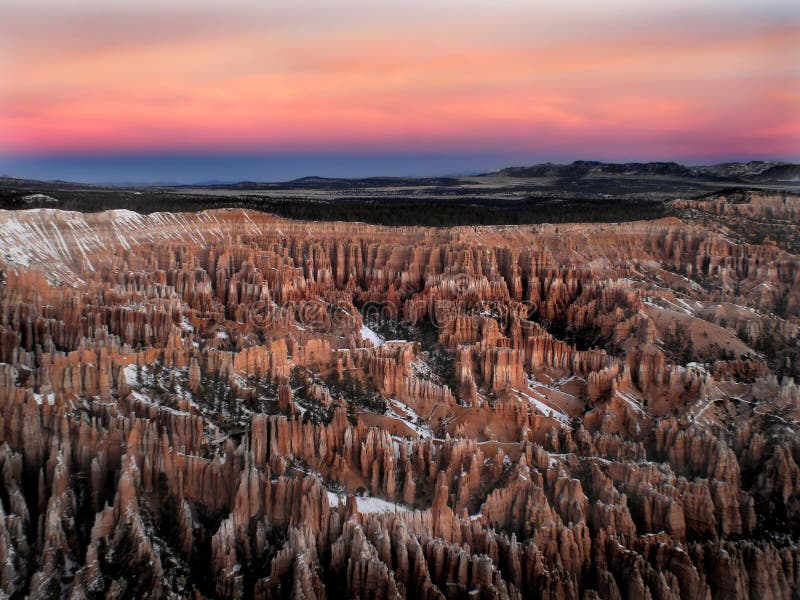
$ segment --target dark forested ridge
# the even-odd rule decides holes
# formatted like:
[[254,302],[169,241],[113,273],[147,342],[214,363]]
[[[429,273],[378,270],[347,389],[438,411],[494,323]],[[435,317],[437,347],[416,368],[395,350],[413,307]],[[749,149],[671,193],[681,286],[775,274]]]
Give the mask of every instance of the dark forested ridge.
[[0,208],[9,209],[36,208],[54,208],[82,212],[94,212],[123,208],[141,213],[194,211],[215,208],[243,208],[272,213],[282,217],[303,220],[355,221],[393,226],[415,225],[430,226],[487,225],[586,222],[615,222],[659,218],[669,213],[664,201],[638,198],[530,198],[506,201],[453,198],[446,200],[404,197],[366,199],[360,198],[338,198],[330,200],[308,200],[301,198],[275,198],[256,196],[223,196],[183,193],[155,189],[139,191],[112,190],[60,190],[49,197],[57,197],[57,202],[40,199],[24,200],[17,191],[0,190]]

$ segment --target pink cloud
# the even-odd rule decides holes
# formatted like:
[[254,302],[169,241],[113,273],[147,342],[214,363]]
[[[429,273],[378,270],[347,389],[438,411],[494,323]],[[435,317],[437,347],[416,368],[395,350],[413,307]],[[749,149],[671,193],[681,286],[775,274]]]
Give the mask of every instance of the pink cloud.
[[[417,150],[462,149],[538,151],[552,147],[586,156],[618,150],[622,154],[662,152],[683,155],[712,155],[733,150],[746,154],[797,154],[800,76],[793,59],[800,49],[800,23],[791,19],[709,20],[705,29],[691,22],[686,28],[648,14],[604,30],[582,16],[568,35],[559,36],[537,21],[537,16],[518,4],[519,23],[509,24],[506,36],[497,15],[467,11],[448,22],[410,19],[400,12],[370,13],[364,20],[304,21],[291,14],[271,21],[262,12],[225,14],[205,4],[200,15],[172,33],[158,17],[154,6],[127,16],[144,28],[139,36],[98,9],[94,19],[82,20],[72,15],[73,32],[47,24],[48,35],[29,41],[17,34],[0,43],[6,77],[0,85],[0,152],[196,149],[336,149],[371,148]],[[545,15],[553,23],[570,20],[566,15]],[[530,23],[531,36],[524,37],[524,24]],[[17,20],[34,18],[22,10]]]

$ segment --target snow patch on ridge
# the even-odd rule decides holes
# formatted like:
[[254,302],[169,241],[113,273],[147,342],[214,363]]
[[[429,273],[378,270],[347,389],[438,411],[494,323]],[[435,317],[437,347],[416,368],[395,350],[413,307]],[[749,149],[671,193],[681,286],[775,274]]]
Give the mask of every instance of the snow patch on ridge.
[[361,330],[361,335],[363,339],[371,341],[374,347],[379,347],[384,343],[384,339],[378,334],[374,331],[365,325],[362,325]]
[[[373,497],[363,497],[355,496],[357,507],[359,512],[364,514],[371,513],[409,512],[409,508],[403,505]],[[329,506],[336,507],[340,504],[345,505],[346,501],[346,495],[336,493],[331,491],[327,491]]]
[[[571,421],[568,415],[548,404],[544,401],[553,402],[537,390],[529,389],[530,393],[520,390],[515,390],[520,397],[530,402],[539,411],[545,416],[551,417],[565,425],[569,425]],[[533,396],[535,395],[541,396],[541,400]]]
[[50,203],[57,203],[60,201],[53,197],[39,193],[24,196],[22,199],[25,203],[30,204],[39,202]]
[[433,433],[416,412],[410,406],[390,397],[389,402],[394,413],[397,414],[399,419],[422,438],[433,438]]

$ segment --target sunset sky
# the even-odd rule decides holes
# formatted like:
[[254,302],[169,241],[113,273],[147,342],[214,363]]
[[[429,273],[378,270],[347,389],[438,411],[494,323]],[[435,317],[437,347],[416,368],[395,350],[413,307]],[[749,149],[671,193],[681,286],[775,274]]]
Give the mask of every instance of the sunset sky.
[[315,173],[326,175],[415,174],[477,170],[548,160],[675,160],[692,163],[755,158],[800,160],[800,3],[796,0],[599,1],[541,2],[516,0],[364,2],[246,0],[212,1],[5,0],[0,7],[0,174],[102,180],[281,179]]

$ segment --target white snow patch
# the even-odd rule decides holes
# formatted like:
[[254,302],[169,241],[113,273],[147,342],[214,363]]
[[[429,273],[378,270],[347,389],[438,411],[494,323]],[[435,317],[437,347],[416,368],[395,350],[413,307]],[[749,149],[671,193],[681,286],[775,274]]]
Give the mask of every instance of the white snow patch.
[[361,330],[361,335],[363,339],[371,341],[374,347],[379,347],[384,343],[384,339],[378,334],[374,331],[365,325],[362,325]]
[[53,406],[55,401],[55,393],[52,392],[46,395],[42,394],[34,394],[34,399],[38,405],[42,405],[45,399],[50,406]]
[[[363,497],[355,496],[358,510],[362,514],[373,513],[409,512],[409,508],[403,505],[377,498],[371,497]],[[346,505],[346,495],[336,493],[331,491],[327,491],[329,506],[336,507],[340,504]]]
[[377,498],[369,497],[366,498],[356,497],[356,500],[359,512],[364,513],[375,513],[398,512],[408,512],[408,508],[402,505]]
[[635,398],[629,394],[625,392],[617,390],[616,396],[623,400],[627,404],[639,415],[644,415],[645,412],[640,402]]
[[[520,397],[526,399],[538,409],[543,415],[554,418],[563,424],[568,425],[570,422],[570,418],[564,413],[550,406],[544,402],[521,390],[516,390]],[[541,395],[545,400],[549,400],[544,395],[535,390],[531,390],[531,393]]]
[[58,203],[59,201],[57,199],[47,195],[39,193],[28,195],[23,197],[22,200],[29,204],[38,202],[53,203]]
[[688,313],[689,314],[695,315],[695,309],[690,305],[689,305],[687,301],[681,298],[678,298],[678,302],[684,307]]
[[134,364],[128,364],[124,369],[124,374],[126,382],[129,386],[137,384],[137,366]]
[[428,438],[433,437],[433,433],[427,425],[419,425],[417,422],[424,423],[418,414],[409,406],[395,399],[390,398],[389,401],[393,410],[405,424],[422,438]]

